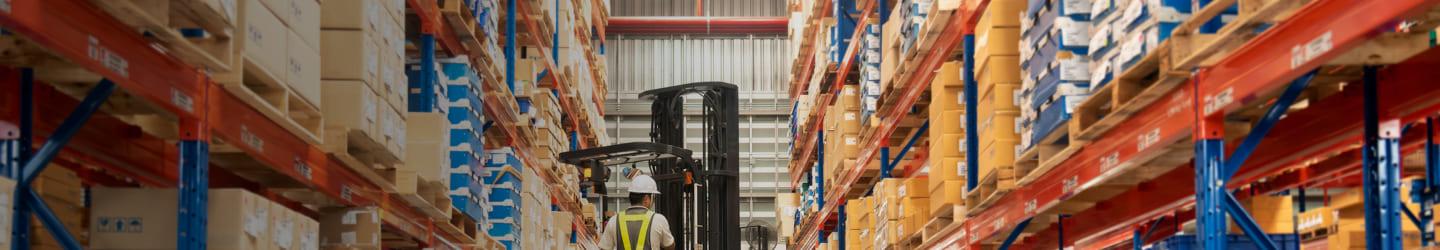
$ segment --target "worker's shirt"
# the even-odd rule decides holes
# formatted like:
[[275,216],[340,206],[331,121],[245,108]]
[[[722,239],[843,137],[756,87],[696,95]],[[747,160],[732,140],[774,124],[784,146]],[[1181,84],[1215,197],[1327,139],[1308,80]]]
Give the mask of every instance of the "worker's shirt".
[[[661,214],[655,213],[651,219],[651,223],[648,230],[649,232],[645,240],[649,250],[660,250],[664,247],[670,247],[674,246],[675,242],[673,235],[669,230],[668,220]],[[621,233],[617,223],[621,215],[616,215],[609,219],[606,223],[598,244],[601,250],[623,249],[619,247],[622,242],[618,233]],[[622,213],[634,215],[643,215],[650,210],[642,206],[632,206]],[[629,240],[633,244],[638,243],[638,235],[631,235]],[[638,231],[639,225],[635,225],[637,229],[631,229]]]

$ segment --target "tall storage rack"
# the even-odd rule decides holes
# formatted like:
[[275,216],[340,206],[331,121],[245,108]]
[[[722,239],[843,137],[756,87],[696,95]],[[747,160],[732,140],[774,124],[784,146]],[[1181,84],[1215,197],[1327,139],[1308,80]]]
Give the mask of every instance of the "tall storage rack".
[[[1020,179],[1017,187],[980,206],[972,205],[967,221],[947,226],[918,246],[922,249],[1061,248],[1072,246],[1088,249],[1132,243],[1138,249],[1160,235],[1174,234],[1179,227],[1160,227],[1161,222],[1195,220],[1204,249],[1224,249],[1228,213],[1252,240],[1273,248],[1276,244],[1258,230],[1238,200],[1252,194],[1330,186],[1364,186],[1367,242],[1375,249],[1400,249],[1401,212],[1412,212],[1400,205],[1398,163],[1403,154],[1424,149],[1426,179],[1435,179],[1437,153],[1432,133],[1414,137],[1425,129],[1440,105],[1433,100],[1440,92],[1424,81],[1440,75],[1423,69],[1440,67],[1440,53],[1431,46],[1411,49],[1392,47],[1396,56],[1372,46],[1389,37],[1383,33],[1419,23],[1432,23],[1438,1],[1416,0],[1382,1],[1315,0],[1295,7],[1295,12],[1251,39],[1225,37],[1237,42],[1232,51],[1211,63],[1201,64],[1188,57],[1165,61],[1191,67],[1175,74],[1177,81],[1135,90],[1144,102],[1113,104],[1118,111],[1094,123],[1109,124],[1071,132],[1092,137],[1071,144],[1068,154],[1041,163],[1039,169]],[[993,0],[937,0],[932,4],[959,7],[941,23],[944,31],[911,72],[920,72],[899,80],[899,99],[876,115],[885,121],[864,140],[857,166],[843,170],[827,190],[823,190],[818,211],[802,215],[790,247],[811,250],[831,232],[844,232],[843,201],[858,189],[869,189],[873,183],[859,182],[864,164],[889,146],[885,140],[925,88],[942,61],[958,48],[967,64],[962,71],[967,103],[974,103],[975,79],[971,63],[976,21]],[[1374,64],[1388,67],[1363,66],[1362,77],[1347,78],[1355,87],[1326,99],[1308,101],[1306,110],[1285,114],[1320,66],[1346,60],[1344,65]],[[810,112],[797,133],[790,170],[796,188],[813,170],[821,112]],[[1239,1],[1206,1],[1179,30],[1194,30]],[[1244,137],[1226,137],[1226,117],[1242,111],[1262,111]],[[854,44],[848,46],[835,75],[823,79],[836,79],[828,93],[837,94],[857,56]],[[830,70],[807,57],[814,46],[803,46],[797,66],[805,72]],[[824,2],[818,7],[836,13],[856,13],[848,1]],[[811,82],[805,77],[793,79],[792,97],[800,95]],[[818,14],[806,21],[805,31],[818,33],[814,24],[828,15]],[[862,1],[861,20],[873,15],[873,1]],[[968,127],[974,128],[974,105],[967,105]],[[1226,138],[1243,138],[1238,146],[1224,146]],[[970,167],[967,184],[974,190],[975,168]],[[833,101],[821,94],[815,105],[823,107]],[[1220,28],[1218,35],[1233,35],[1238,28]],[[1430,223],[1428,216],[1410,216],[1417,223]],[[890,169],[892,164],[882,160],[880,168]],[[1356,53],[1367,59],[1353,62]],[[1201,53],[1219,53],[1202,47]],[[978,136],[967,128],[969,139]],[[976,152],[973,142],[966,152]]]
[[[135,185],[179,188],[181,197],[178,249],[205,249],[206,195],[212,178],[225,185],[265,189],[265,195],[291,208],[306,205],[345,206],[378,206],[383,212],[384,232],[403,236],[408,245],[444,249],[465,249],[451,243],[470,236],[439,227],[448,222],[429,219],[404,203],[401,198],[354,172],[316,145],[290,133],[215,83],[203,69],[183,62],[155,48],[145,38],[86,0],[17,0],[0,3],[0,23],[7,33],[20,35],[47,51],[105,79],[87,87],[88,93],[83,100],[75,100],[54,86],[37,84],[32,69],[0,69],[0,83],[7,86],[0,99],[9,100],[0,105],[0,113],[8,117],[21,117],[19,121],[0,121],[0,171],[18,182],[14,219],[36,215],[46,228],[63,228],[57,217],[27,185],[58,155],[64,155],[64,163],[97,167],[101,170],[77,169],[86,181],[101,185]],[[176,145],[98,110],[117,89],[177,116],[179,141]],[[452,29],[460,24],[441,17],[438,0],[405,0],[407,11],[420,18],[421,35],[414,44],[426,51],[423,65],[434,65],[434,47],[437,43],[451,55],[477,55],[480,51],[469,49]],[[267,169],[283,175],[299,186],[270,189],[233,175],[209,171],[211,153],[241,154],[254,160]],[[536,16],[515,14],[518,9],[537,8],[528,1],[508,0],[506,54],[514,54],[517,15],[533,33],[542,32]],[[523,128],[516,122],[517,110],[506,110],[495,96],[486,96],[485,114],[511,139]],[[13,248],[29,249],[30,219],[14,220]],[[569,130],[580,146],[596,145],[593,130],[586,130],[573,118]],[[593,249],[595,234],[575,215],[574,228],[578,244]],[[78,242],[68,232],[50,232],[66,249],[82,249]],[[556,202],[565,211],[581,214],[579,203],[574,200]],[[557,188],[558,176],[547,169],[540,173],[548,187]],[[561,98],[565,114],[577,114],[577,104]],[[592,31],[603,51],[604,28],[602,24]],[[513,139],[499,144],[525,148],[530,142]],[[226,141],[224,152],[212,151],[211,140]],[[534,45],[548,48],[551,44],[532,36]],[[558,88],[574,86],[560,81],[570,78],[554,77]],[[552,57],[545,66],[551,72],[558,72]],[[583,77],[601,79],[595,71],[585,72]],[[283,198],[280,194],[299,194],[305,199]],[[521,154],[523,161],[534,161],[534,156]]]

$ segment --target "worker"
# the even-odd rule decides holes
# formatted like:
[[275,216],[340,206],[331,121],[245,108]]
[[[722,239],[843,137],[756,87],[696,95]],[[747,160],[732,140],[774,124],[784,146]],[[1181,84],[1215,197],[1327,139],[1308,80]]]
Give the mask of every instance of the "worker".
[[634,177],[628,190],[628,195],[631,206],[608,220],[605,225],[604,230],[599,240],[599,248],[605,250],[653,250],[672,249],[675,244],[675,239],[669,229],[669,224],[666,217],[651,210],[654,204],[654,195],[660,194],[656,182],[649,175],[639,175]]

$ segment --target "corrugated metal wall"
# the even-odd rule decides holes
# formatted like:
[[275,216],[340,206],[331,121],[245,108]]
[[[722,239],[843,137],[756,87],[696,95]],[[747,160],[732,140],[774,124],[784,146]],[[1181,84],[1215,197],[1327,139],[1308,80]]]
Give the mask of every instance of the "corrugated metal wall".
[[[612,16],[695,16],[696,0],[612,0],[611,9]],[[705,16],[786,16],[786,1],[782,0],[703,0]]]
[[751,37],[720,37],[675,35],[635,37],[618,36],[607,39],[606,57],[610,68],[609,81],[611,85],[611,99],[629,99],[645,90],[699,81],[722,81],[736,84],[739,88],[743,99],[787,99],[789,67],[785,58],[787,47],[785,38],[777,36]]

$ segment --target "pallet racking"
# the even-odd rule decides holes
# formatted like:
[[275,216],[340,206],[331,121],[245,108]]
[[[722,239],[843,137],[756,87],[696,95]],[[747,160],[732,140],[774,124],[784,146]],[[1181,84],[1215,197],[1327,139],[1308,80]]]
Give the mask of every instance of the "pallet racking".
[[[1400,30],[1404,19],[1433,12],[1438,1],[1411,0],[1383,2],[1318,0],[1298,6],[1294,13],[1255,38],[1226,40],[1241,43],[1212,64],[1196,67],[1171,88],[1142,89],[1152,100],[1135,106],[1133,112],[1106,117],[1114,125],[1085,133],[1099,136],[1073,145],[1074,151],[1020,181],[1022,185],[970,211],[970,219],[945,228],[918,248],[976,249],[984,247],[1048,248],[1057,245],[1101,248],[1132,240],[1137,248],[1156,236],[1176,233],[1158,226],[1160,222],[1197,220],[1207,249],[1223,249],[1224,238],[1227,213],[1243,226],[1249,217],[1236,201],[1247,195],[1228,195],[1227,188],[1263,193],[1308,186],[1364,184],[1368,199],[1384,197],[1386,201],[1366,210],[1389,213],[1372,218],[1376,227],[1367,222],[1367,233],[1391,238],[1372,238],[1369,242],[1398,249],[1400,221],[1398,205],[1398,174],[1381,169],[1397,169],[1400,153],[1434,149],[1429,136],[1399,138],[1400,125],[1424,121],[1440,108],[1427,98],[1440,93],[1425,89],[1423,79],[1437,75],[1420,69],[1435,67],[1437,51],[1429,48],[1414,50],[1390,48],[1403,56],[1391,59],[1373,45],[1389,38],[1382,31]],[[919,93],[933,72],[952,49],[963,46],[965,59],[972,57],[971,37],[975,18],[988,7],[988,0],[963,0],[934,46],[913,72],[923,72],[906,78],[903,97]],[[1302,89],[1315,78],[1316,68],[1363,53],[1373,59],[1364,63],[1390,65],[1382,70],[1366,66],[1360,81],[1366,89],[1353,88],[1326,100],[1309,100],[1307,109],[1285,114]],[[842,170],[842,176],[825,191],[819,211],[803,218],[791,247],[808,250],[824,239],[825,221],[845,215],[834,211],[851,188],[867,188],[866,183],[856,183],[858,171]],[[807,174],[814,136],[798,135],[791,170],[795,185]],[[1271,107],[1254,118],[1256,125],[1247,132],[1227,134],[1225,117],[1264,110],[1256,107]],[[1239,1],[1213,1],[1195,15],[1212,17]],[[865,140],[860,162],[868,162],[874,151],[888,147],[883,140]],[[967,101],[974,102],[973,73],[967,59],[964,73]],[[1375,145],[1377,161],[1352,144],[1364,138],[1368,148]],[[893,109],[878,114],[889,121],[905,114]],[[870,132],[887,137],[894,127],[882,127]],[[1237,147],[1224,147],[1224,140],[1245,138]],[[1346,113],[1366,113],[1365,119],[1334,116]],[[914,100],[903,98],[893,105],[909,108]],[[807,80],[799,79],[792,91],[803,91]],[[1181,25],[1193,29],[1203,26],[1201,20]],[[975,113],[971,109],[966,116],[973,128]],[[1251,222],[1246,235],[1259,235]],[[975,185],[974,167],[967,183]],[[1261,140],[1286,142],[1260,145]],[[1266,237],[1250,237],[1258,242],[1269,241]],[[1195,186],[1195,182],[1225,184]],[[1233,149],[1233,156],[1225,159],[1227,149]],[[856,56],[846,53],[845,62]],[[1423,18],[1416,23],[1434,22]]]
[[[261,194],[292,208],[312,206],[377,206],[383,210],[384,231],[404,237],[395,244],[446,249],[464,249],[470,246],[453,243],[475,241],[463,232],[442,229],[447,222],[425,217],[379,184],[366,179],[317,146],[291,133],[214,82],[203,68],[188,64],[152,46],[145,38],[86,0],[19,0],[0,3],[0,22],[8,33],[20,35],[39,47],[104,78],[94,85],[68,86],[37,84],[34,69],[0,69],[0,85],[20,91],[5,91],[0,99],[20,101],[0,103],[0,113],[19,121],[0,121],[0,170],[20,182],[15,218],[26,218],[33,212],[47,228],[63,228],[55,216],[26,184],[52,162],[78,170],[86,181],[97,185],[179,187],[181,204],[178,249],[203,249],[206,244],[204,234],[183,234],[204,231],[207,190],[213,178],[219,184],[265,191]],[[465,45],[451,27],[460,25],[441,17],[437,0],[406,0],[404,4],[420,21],[420,37],[414,43],[423,50],[424,65],[433,65],[436,42],[452,55],[477,55],[478,47]],[[107,101],[144,102],[175,118],[147,125],[175,129],[174,135],[155,134],[100,111]],[[283,176],[284,188],[210,169],[212,154],[236,155],[253,160],[255,166]],[[523,127],[515,121],[518,111],[504,108],[495,96],[487,96],[485,112],[511,140],[500,144],[526,148],[530,142],[514,139]],[[513,54],[517,8],[534,8],[529,1],[508,0],[507,46]],[[14,219],[14,247],[28,248],[30,219]],[[583,146],[596,145],[594,130],[572,118],[569,130],[586,139],[572,142]],[[595,234],[575,215],[576,240],[584,247],[593,247]],[[52,232],[56,240],[70,249],[81,249],[77,241],[67,231]],[[565,114],[585,114],[584,108],[566,98],[561,101]],[[557,175],[548,169],[540,171],[549,188],[560,189]],[[580,204],[574,200],[557,202],[567,211],[581,215]],[[529,31],[540,32],[536,17],[522,15]],[[563,77],[555,77],[554,86],[561,89],[575,87]],[[89,91],[83,100],[75,101],[66,90]],[[109,96],[118,89],[127,93],[121,101]],[[554,61],[547,61],[546,68],[558,76]],[[596,34],[603,52],[603,24]],[[584,75],[599,80],[598,72],[592,71]],[[38,149],[31,149],[38,139],[45,139]],[[520,154],[525,161],[534,161],[534,156]],[[562,97],[572,97],[570,92],[562,91]],[[536,45],[551,46],[538,40]]]

